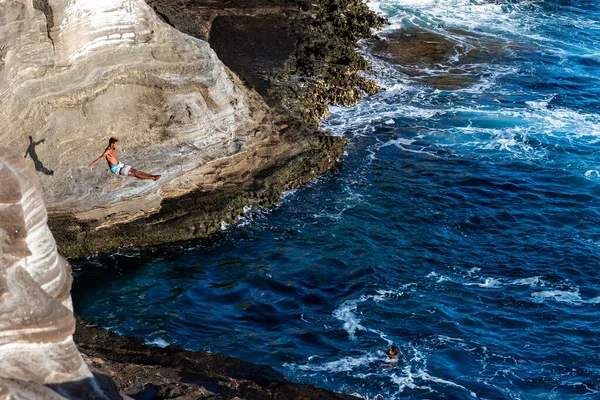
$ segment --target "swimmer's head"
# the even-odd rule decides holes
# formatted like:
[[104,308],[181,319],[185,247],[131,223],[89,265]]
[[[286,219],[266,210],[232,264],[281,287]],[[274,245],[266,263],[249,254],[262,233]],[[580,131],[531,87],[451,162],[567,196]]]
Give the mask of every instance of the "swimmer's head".
[[386,352],[386,353],[390,359],[398,359],[399,355],[399,348],[396,346],[391,346]]

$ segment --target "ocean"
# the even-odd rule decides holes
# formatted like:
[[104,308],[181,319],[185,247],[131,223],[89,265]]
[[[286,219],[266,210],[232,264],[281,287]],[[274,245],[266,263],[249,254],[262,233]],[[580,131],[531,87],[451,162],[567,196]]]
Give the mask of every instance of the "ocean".
[[[274,367],[291,379],[370,399],[600,399],[600,3],[593,1],[378,0],[369,2],[370,7],[386,16],[390,23],[380,35],[391,34],[399,28],[451,42],[452,55],[401,66],[366,42],[361,50],[374,66],[370,76],[386,89],[351,108],[333,107],[322,128],[350,140],[340,166],[304,188],[286,193],[280,205],[271,209],[248,209],[241,221],[209,239],[145,249],[126,249],[74,261],[73,299],[77,313],[121,334],[132,334],[160,347],[175,343],[191,350],[207,350]],[[386,349],[393,344],[400,348],[398,362],[387,360]]]

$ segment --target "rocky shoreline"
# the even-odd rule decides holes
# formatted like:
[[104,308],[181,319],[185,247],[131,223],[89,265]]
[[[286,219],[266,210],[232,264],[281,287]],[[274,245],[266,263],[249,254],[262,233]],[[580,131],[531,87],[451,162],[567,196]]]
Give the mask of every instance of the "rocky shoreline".
[[372,38],[372,30],[381,28],[387,20],[373,13],[362,0],[251,0],[239,4],[225,0],[149,0],[148,4],[172,26],[181,31],[209,42],[221,60],[247,84],[261,94],[272,107],[304,124],[316,129],[327,114],[328,105],[352,106],[366,94],[375,94],[379,89],[375,83],[361,75],[361,71],[370,71],[370,66],[357,50],[358,40]]
[[176,399],[183,400],[206,399],[231,399],[262,400],[266,399],[281,400],[295,399],[348,400],[357,398],[337,393],[310,385],[293,383],[269,366],[252,364],[223,355],[201,351],[192,352],[176,346],[161,348],[147,345],[137,338],[130,336],[122,336],[105,330],[93,323],[78,317],[74,339],[85,361],[97,377],[108,377],[114,382],[120,392],[135,399]]

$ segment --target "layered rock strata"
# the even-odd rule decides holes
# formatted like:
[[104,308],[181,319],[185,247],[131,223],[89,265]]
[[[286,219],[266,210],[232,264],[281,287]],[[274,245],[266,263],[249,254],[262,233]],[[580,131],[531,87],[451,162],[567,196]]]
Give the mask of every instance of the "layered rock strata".
[[[241,87],[238,81],[218,59],[207,43],[184,35],[158,20],[154,12],[141,0],[67,1],[49,0],[45,6],[52,11],[45,14],[34,7],[37,2],[8,0],[0,4],[0,14],[4,20],[0,29],[0,46],[4,54],[4,67],[0,75],[0,112],[7,123],[0,126],[0,137],[6,145],[20,150],[40,174],[51,212],[78,212],[95,209],[129,201],[129,210],[159,205],[160,192],[181,189],[177,178],[210,160],[234,154],[246,145],[269,134],[266,107],[259,96]],[[111,179],[104,170],[91,173],[84,167],[102,152],[110,135],[118,136],[123,144],[123,159],[139,168],[162,173],[165,179],[162,184],[147,184],[124,179]]]
[[[208,43],[181,33],[162,21],[143,0],[3,0],[0,6],[0,114],[6,123],[0,125],[0,138],[5,145],[21,152],[42,181],[51,218],[51,227],[67,257],[129,244],[148,244],[202,236],[214,229],[203,224],[187,223],[184,209],[174,210],[173,203],[181,196],[194,197],[193,204],[203,204],[203,197],[217,188],[244,185],[258,188],[252,196],[261,196],[266,171],[277,172],[277,166],[289,165],[299,153],[312,158],[297,176],[289,168],[272,178],[282,183],[269,196],[301,183],[330,168],[341,155],[341,143],[318,132],[307,131],[299,143],[293,134],[280,132],[289,123],[273,112],[256,92],[247,88],[221,63]],[[164,175],[159,182],[137,181],[127,177],[111,176],[105,166],[90,172],[85,166],[104,150],[108,137],[115,135],[122,141],[120,159],[140,170]],[[146,232],[129,232],[127,237],[117,237],[130,221],[149,222],[164,235],[147,237]],[[222,205],[226,208],[224,222],[234,222],[241,207]],[[243,164],[250,169],[238,168],[232,163]],[[244,205],[267,203],[263,200]],[[82,242],[73,247],[72,239]]]
[[61,247],[61,251],[71,256],[81,256],[96,252],[100,252],[124,245],[150,245],[208,236],[220,230],[223,223],[234,223],[250,206],[269,206],[278,202],[284,191],[301,186],[329,170],[342,157],[344,141],[318,132],[304,131],[289,128],[250,145],[244,151],[229,157],[215,160],[180,178],[189,188],[170,193],[164,192],[159,208],[148,215],[138,215],[135,219],[126,214],[121,221],[117,215],[108,222],[98,216],[99,210],[91,210],[86,215],[78,214],[54,215],[49,222]]
[[35,174],[26,168],[22,157],[0,147],[0,398],[58,399],[66,397],[78,399],[98,399],[121,398],[110,383],[104,388],[86,366],[73,341],[75,326],[70,294],[72,278],[70,266],[57,252],[55,242],[46,223],[47,217],[40,183]]

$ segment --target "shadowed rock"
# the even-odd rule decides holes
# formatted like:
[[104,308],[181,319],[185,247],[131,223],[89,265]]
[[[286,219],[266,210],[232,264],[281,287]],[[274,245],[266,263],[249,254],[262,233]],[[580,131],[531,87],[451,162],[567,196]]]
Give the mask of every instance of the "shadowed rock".
[[176,346],[169,346],[164,349],[146,345],[135,337],[123,336],[107,331],[92,323],[78,317],[75,339],[88,364],[103,374],[112,377],[121,391],[135,398],[141,398],[149,400],[170,398],[185,400],[209,399],[286,400],[351,400],[357,397],[340,394],[310,385],[293,383],[284,376],[268,366],[252,364],[219,354],[203,352],[192,352]]
[[28,156],[33,160],[36,171],[44,173],[46,175],[53,175],[54,171],[47,169],[39,159],[36,152],[35,147],[45,142],[45,139],[34,142],[32,136],[29,136],[29,140],[30,144],[26,151],[24,158]]
[[237,2],[226,0],[148,0],[149,4],[178,29],[195,37],[209,41],[221,60],[246,82],[264,96],[270,104],[306,124],[316,128],[328,113],[328,105],[354,105],[365,93],[372,94],[378,91],[376,84],[358,72],[369,70],[369,65],[356,49],[359,40],[371,37],[373,29],[381,27],[386,20],[372,12],[362,0],[251,0]]

